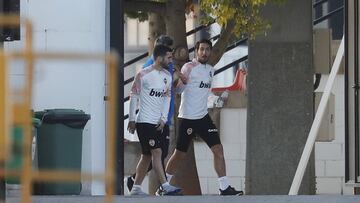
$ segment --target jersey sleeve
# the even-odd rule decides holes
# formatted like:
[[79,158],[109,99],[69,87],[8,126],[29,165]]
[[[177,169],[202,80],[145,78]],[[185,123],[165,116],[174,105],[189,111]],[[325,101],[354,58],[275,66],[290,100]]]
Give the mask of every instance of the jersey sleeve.
[[133,94],[138,95],[139,95],[141,90],[141,72],[140,72],[136,74],[133,82],[131,88],[130,92],[130,96],[135,95]]
[[136,74],[134,81],[131,88],[130,94],[130,98],[129,115],[129,121],[135,121],[137,105],[138,105],[138,102],[141,89],[141,74],[140,72]]

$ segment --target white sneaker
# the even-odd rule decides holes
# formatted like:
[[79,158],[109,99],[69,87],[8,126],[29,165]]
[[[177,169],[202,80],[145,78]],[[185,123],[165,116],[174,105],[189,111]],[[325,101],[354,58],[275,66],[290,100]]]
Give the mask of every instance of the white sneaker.
[[163,187],[163,190],[162,195],[180,195],[180,194],[182,190],[183,189],[170,185],[166,185],[168,186]]
[[131,196],[148,196],[148,194],[142,191],[142,189],[137,187],[133,187],[130,193]]

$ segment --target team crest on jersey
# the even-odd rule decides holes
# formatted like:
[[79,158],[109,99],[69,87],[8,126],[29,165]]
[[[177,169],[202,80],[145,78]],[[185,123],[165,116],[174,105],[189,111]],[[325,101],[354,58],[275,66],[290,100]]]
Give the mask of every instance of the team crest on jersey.
[[212,78],[212,75],[213,77],[211,70],[209,73],[210,78]]
[[151,139],[149,140],[149,144],[151,147],[155,146],[155,140]]
[[163,81],[164,81],[164,84],[167,84],[167,79],[165,77]]
[[219,131],[215,128],[216,129],[208,129],[208,132],[217,132]]
[[192,134],[193,130],[192,128],[188,128],[187,130],[187,134],[190,135]]

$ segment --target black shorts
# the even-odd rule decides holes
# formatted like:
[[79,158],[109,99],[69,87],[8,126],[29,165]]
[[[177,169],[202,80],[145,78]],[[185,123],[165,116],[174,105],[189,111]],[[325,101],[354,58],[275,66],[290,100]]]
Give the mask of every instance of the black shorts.
[[187,152],[189,145],[195,134],[199,135],[206,143],[209,147],[210,148],[213,146],[221,143],[218,132],[218,130],[211,119],[209,115],[207,113],[207,115],[200,119],[193,120],[187,119],[183,119],[179,118],[179,124],[178,133],[179,137],[178,137],[176,149],[183,152]]
[[169,125],[165,125],[163,129],[163,131],[161,135],[160,142],[160,147],[162,151],[162,159],[164,163],[164,159],[167,157],[169,149],[170,132]]
[[143,123],[136,123],[136,129],[137,133],[141,146],[142,150],[142,154],[149,155],[151,155],[151,150],[159,148],[161,148],[162,134],[162,132],[156,130],[156,126],[155,124]]

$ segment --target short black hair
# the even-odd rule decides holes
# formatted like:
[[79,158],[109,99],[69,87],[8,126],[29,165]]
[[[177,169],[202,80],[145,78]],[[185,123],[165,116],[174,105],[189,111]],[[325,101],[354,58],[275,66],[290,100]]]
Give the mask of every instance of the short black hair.
[[195,45],[195,50],[197,51],[198,50],[201,43],[205,43],[209,45],[210,49],[212,49],[212,42],[208,39],[202,39],[198,41]]
[[167,52],[172,52],[172,49],[170,47],[163,45],[157,45],[154,47],[153,54],[154,59],[155,59],[160,56],[162,57],[166,56]]
[[155,41],[155,45],[164,45],[170,47],[173,45],[173,40],[170,36],[166,35],[160,35]]

